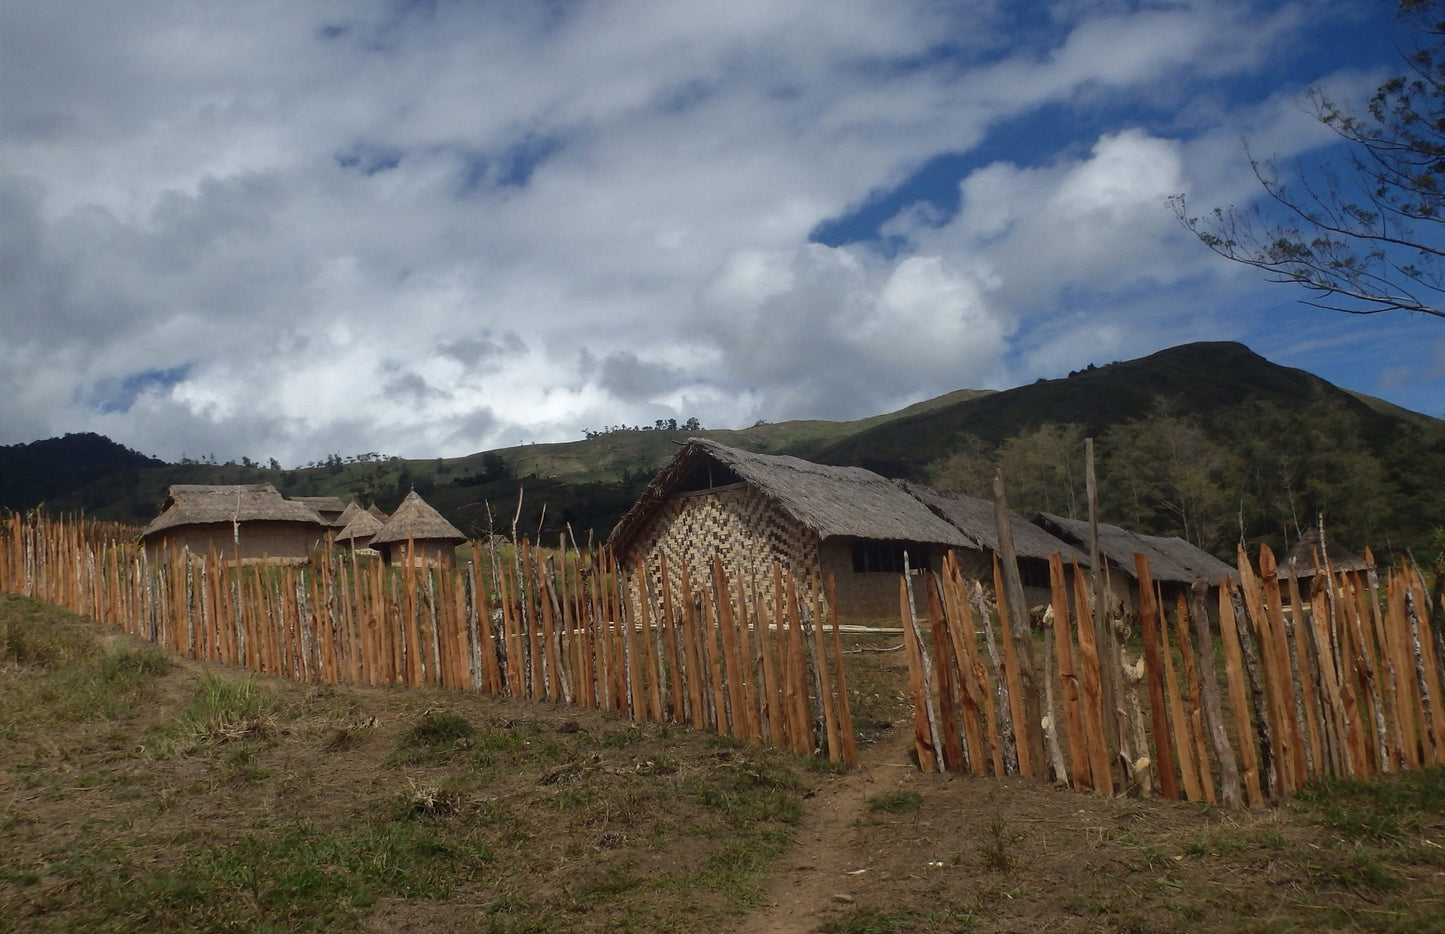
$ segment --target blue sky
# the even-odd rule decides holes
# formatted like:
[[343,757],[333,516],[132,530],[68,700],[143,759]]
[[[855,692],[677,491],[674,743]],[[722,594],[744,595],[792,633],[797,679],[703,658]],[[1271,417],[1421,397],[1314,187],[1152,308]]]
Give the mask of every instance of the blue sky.
[[1274,361],[1436,416],[1445,415],[1445,328],[1435,319],[1333,315],[1299,304],[1302,295],[1213,256],[1178,226],[1164,199],[1183,192],[1193,208],[1249,204],[1260,195],[1242,147],[1290,166],[1341,155],[1304,100],[1310,87],[1359,103],[1399,64],[1392,4],[1378,0],[1284,3],[978,2],[649,2],[55,3],[11,0],[0,7],[0,444],[95,430],[150,454],[303,462],[364,450],[419,457],[459,455],[529,441],[573,440],[602,425],[697,417],[710,427],[740,427],[762,419],[865,417],[959,388],[1005,388],[1195,340],[1239,340]]

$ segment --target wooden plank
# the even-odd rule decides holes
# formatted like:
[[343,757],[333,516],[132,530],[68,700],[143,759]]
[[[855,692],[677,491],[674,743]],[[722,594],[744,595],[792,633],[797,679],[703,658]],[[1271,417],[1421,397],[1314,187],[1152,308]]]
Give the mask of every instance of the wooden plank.
[[824,630],[829,616],[827,599],[819,591],[816,602],[817,612],[813,625],[814,643],[814,652],[819,680],[820,697],[819,702],[823,709],[829,760],[834,763],[843,761],[842,741],[839,731],[838,717],[833,696],[833,682],[828,661],[829,656],[825,644]]
[[1073,787],[1087,789],[1094,787],[1080,706],[1080,689],[1075,667],[1067,589],[1061,557],[1056,552],[1049,557],[1055,659],[1062,690],[1063,713],[1069,749],[1068,774],[1056,776],[1059,781],[1072,783]]
[[1135,564],[1140,606],[1139,614],[1149,692],[1150,716],[1161,796],[1171,800],[1179,800],[1179,790],[1175,772],[1175,756],[1170,738],[1169,715],[1164,689],[1165,670],[1160,651],[1160,626],[1147,555],[1135,554]]
[[680,651],[679,622],[674,605],[668,571],[668,562],[665,554],[658,554],[660,584],[663,616],[664,648],[668,670],[673,722],[680,724],[686,722],[687,710],[687,697],[684,682],[683,656]]
[[1291,613],[1283,617],[1290,637],[1292,677],[1295,688],[1297,710],[1303,710],[1300,720],[1302,727],[1301,736],[1308,776],[1327,773],[1332,747],[1324,719],[1325,705],[1319,695],[1322,689],[1320,667],[1322,654],[1328,644],[1327,638],[1323,646],[1317,644],[1313,619],[1306,618],[1314,612],[1302,598],[1293,564],[1285,569]]
[[1076,562],[1072,564],[1080,659],[1080,671],[1086,747],[1089,753],[1091,775],[1098,791],[1105,796],[1114,795],[1114,778],[1111,763],[1114,759],[1108,728],[1112,713],[1104,688],[1094,616],[1090,604],[1088,588],[1080,568]]
[[1160,625],[1161,652],[1168,709],[1174,740],[1174,749],[1186,798],[1191,801],[1203,800],[1205,796],[1198,772],[1194,746],[1188,720],[1181,697],[1171,649],[1167,621]]
[[743,678],[735,616],[730,587],[720,556],[715,554],[712,561],[713,581],[713,590],[717,608],[717,619],[722,641],[722,658],[726,668],[725,675],[726,696],[733,720],[731,727],[732,734],[746,738],[745,717],[746,704],[742,692]]
[[[751,602],[740,573],[735,580],[736,604],[738,615],[738,647],[742,682],[740,688],[743,705],[743,734],[748,741],[761,744],[765,742],[761,727],[757,683],[757,654],[750,630]],[[754,617],[758,625],[764,625],[762,618]]]
[[1273,727],[1281,742],[1281,777],[1284,794],[1291,794],[1302,786],[1307,774],[1299,709],[1295,703],[1297,695],[1287,631],[1284,621],[1276,562],[1270,548],[1262,543],[1260,547],[1259,572],[1266,619],[1268,623],[1269,639],[1261,639],[1262,655],[1268,649],[1266,673],[1268,679],[1272,665],[1277,693],[1278,706],[1273,710],[1275,720]]
[[[1024,714],[1015,721],[1017,742],[1020,748],[1020,774],[1033,775],[1043,768],[1043,743],[1041,729],[1040,705],[1042,696],[1034,654],[1026,602],[1013,543],[1010,515],[1001,469],[995,468],[993,481],[995,525],[999,548],[995,553],[996,562],[1001,561],[1003,586],[998,589],[1001,622],[1006,634],[1005,644],[1011,647],[1014,675],[1023,687],[1020,698]],[[1015,696],[1010,684],[1011,697]]]
[[944,609],[950,619],[949,634],[958,668],[965,744],[970,770],[974,775],[985,775],[991,754],[981,723],[983,702],[987,699],[987,690],[980,676],[982,669],[976,648],[975,623],[956,559],[951,552],[944,559]]
[[704,729],[707,723],[707,708],[704,699],[704,687],[707,681],[707,676],[702,666],[699,642],[695,595],[691,586],[688,566],[685,561],[680,563],[680,585],[683,604],[683,639],[686,658],[689,699],[689,711],[693,728]]
[[[830,574],[827,582],[833,640],[833,658],[835,667],[839,712],[839,727],[843,743],[842,752],[844,764],[850,768],[856,767],[858,760],[856,745],[856,736],[851,714],[851,704],[841,643],[839,619],[837,612],[836,586],[834,576]],[[765,626],[765,619],[759,614],[757,618],[760,626]]]
[[1211,803],[1217,803],[1216,791],[1211,768],[1203,716],[1202,689],[1198,675],[1197,661],[1190,632],[1189,613],[1184,595],[1181,591],[1177,596],[1176,617],[1176,630],[1178,635],[1179,651],[1187,689],[1185,699],[1189,741],[1192,745],[1197,774],[1205,800]]
[[[994,560],[994,573],[1003,647],[1004,675],[1008,690],[1010,714],[1019,774],[1030,776],[1035,775],[1032,758],[1034,750],[1029,740],[1028,715],[1024,697],[1023,679],[1013,637],[1010,631],[1009,619],[1012,615],[1008,608],[1009,600],[1005,593],[1003,575],[999,558],[995,553]],[[1036,697],[1032,706],[1036,710],[1039,704]],[[1035,729],[1033,733],[1037,735],[1039,731]]]
[[938,580],[930,575],[925,583],[935,666],[934,682],[937,686],[938,704],[943,745],[943,762],[947,771],[960,773],[968,770],[964,751],[955,664],[949,631],[950,625],[943,608]]
[[916,753],[920,770],[927,772],[938,772],[937,760],[932,733],[928,720],[928,700],[924,678],[924,663],[920,649],[918,633],[912,622],[912,613],[905,578],[900,575],[899,584],[900,616],[908,659],[910,694],[913,706],[913,726]]
[[790,573],[785,575],[786,604],[788,619],[788,660],[786,669],[788,676],[791,703],[789,713],[791,723],[790,732],[793,752],[800,755],[812,754],[814,747],[813,723],[808,700],[807,670],[800,609],[794,576]]
[[1230,696],[1230,705],[1239,751],[1239,758],[1246,800],[1251,807],[1264,804],[1257,747],[1258,741],[1249,716],[1250,709],[1245,684],[1245,674],[1240,642],[1240,634],[1229,589],[1233,587],[1232,582],[1226,582],[1220,586],[1219,603],[1220,631],[1226,677]]

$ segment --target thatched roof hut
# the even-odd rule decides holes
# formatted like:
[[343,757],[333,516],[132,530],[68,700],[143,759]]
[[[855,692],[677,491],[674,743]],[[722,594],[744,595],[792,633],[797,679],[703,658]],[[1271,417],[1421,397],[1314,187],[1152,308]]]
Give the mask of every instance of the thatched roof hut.
[[[1124,580],[1111,580],[1111,590],[1121,596],[1124,583],[1136,581],[1135,554],[1144,554],[1148,559],[1151,579],[1162,587],[1169,599],[1189,589],[1197,579],[1215,589],[1223,579],[1239,577],[1237,570],[1181,538],[1146,535],[1104,523],[1098,523],[1099,549],[1112,579],[1116,571]],[[1033,520],[1049,532],[1075,544],[1082,550],[1088,547],[1089,523],[1040,512]]]
[[[951,492],[938,492],[914,483],[902,482],[903,488],[973,540],[980,549],[992,552],[998,551],[998,537],[994,502]],[[1053,553],[1059,553],[1065,564],[1076,561],[1083,567],[1089,567],[1089,557],[1071,544],[1049,533],[1017,513],[1010,511],[1010,529],[1016,554],[1020,558],[1047,560]]]
[[[956,554],[963,572],[970,577],[984,581],[987,587],[992,588],[992,560],[999,548],[994,502],[957,493],[943,493],[912,483],[900,481],[901,486],[935,513],[959,529],[976,543],[973,548],[957,550]],[[1075,562],[1084,569],[1090,566],[1089,557],[1073,545],[1053,535],[1010,510],[1010,529],[1021,578],[1030,604],[1047,603],[1051,596],[1049,557],[1056,553],[1060,555],[1067,573]]]
[[1294,566],[1296,576],[1301,580],[1315,576],[1317,564],[1322,568],[1327,561],[1334,573],[1370,570],[1371,564],[1350,552],[1327,535],[1323,535],[1319,527],[1310,527],[1282,561],[1278,563],[1278,577],[1283,578],[1288,576],[1290,566]]
[[447,566],[451,564],[455,547],[465,542],[467,538],[413,490],[406,496],[393,514],[373,536],[370,545],[382,553],[384,559],[391,564],[403,563],[408,540],[414,545],[414,562]]
[[383,529],[384,522],[370,511],[357,507],[354,509],[348,508],[350,518],[343,528],[336,534],[336,543],[340,546],[355,550],[370,549],[374,536]]
[[950,545],[970,545],[973,541],[938,517],[891,481],[863,468],[820,465],[791,456],[759,454],[731,448],[709,439],[691,438],[668,465],[650,483],[632,509],[615,525],[607,544],[617,551],[628,549],[661,502],[674,494],[715,489],[739,483],[746,483],[820,539],[850,537],[883,540],[928,542]]
[[612,531],[608,544],[629,569],[636,555],[644,555],[655,577],[659,557],[702,569],[718,554],[729,572],[751,578],[764,593],[770,590],[773,561],[779,561],[803,582],[834,575],[841,614],[855,617],[897,615],[897,579],[905,552],[912,567],[937,567],[941,548],[971,546],[972,541],[893,482],[862,468],[819,465],[790,456],[764,455],[731,448],[710,439],[690,439],[648,485],[637,502]]
[[233,558],[238,551],[243,560],[304,561],[325,533],[325,525],[312,507],[283,498],[270,483],[242,485],[206,485],[176,484],[169,487],[159,515],[144,529],[141,538],[151,550],[188,548],[193,554],[206,555],[212,548],[223,558]]
[[291,501],[301,503],[311,508],[319,515],[323,522],[335,528],[340,528],[346,523],[341,519],[349,505],[336,496],[298,496],[287,498]]

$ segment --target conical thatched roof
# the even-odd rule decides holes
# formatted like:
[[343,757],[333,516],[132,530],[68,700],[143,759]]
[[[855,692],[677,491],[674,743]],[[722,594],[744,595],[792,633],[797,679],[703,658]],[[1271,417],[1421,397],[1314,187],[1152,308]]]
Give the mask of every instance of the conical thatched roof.
[[164,530],[182,526],[254,521],[281,521],[323,526],[324,522],[313,509],[303,503],[287,500],[269,483],[243,485],[204,485],[176,484],[169,487],[161,512],[142,533],[142,538]]
[[[901,487],[975,541],[980,550],[998,552],[998,537],[994,503],[986,500],[954,493],[942,493],[912,483],[900,482]],[[1044,559],[1057,552],[1066,565],[1075,560],[1082,567],[1089,567],[1088,556],[1069,543],[1052,535],[1018,514],[1010,511],[1010,526],[1015,552],[1018,557]]]
[[386,543],[405,542],[409,539],[417,541],[449,541],[458,544],[466,541],[466,537],[427,503],[413,489],[403,500],[391,517],[374,536],[371,542],[373,546]]
[[354,518],[357,513],[364,510],[354,500],[348,503],[336,521],[338,527],[343,528]]
[[[1237,570],[1181,538],[1146,535],[1103,523],[1098,523],[1099,551],[1112,563],[1131,577],[1135,574],[1134,554],[1142,553],[1148,557],[1150,574],[1154,581],[1189,584],[1200,577],[1213,586],[1228,577],[1237,577]],[[1089,526],[1088,521],[1068,519],[1048,513],[1039,513],[1034,521],[1048,531],[1084,549],[1088,540]]]
[[674,493],[713,488],[741,482],[749,484],[788,515],[822,539],[838,536],[971,547],[973,542],[891,481],[861,468],[820,465],[789,456],[757,454],[731,448],[708,439],[692,438],[649,484],[632,509],[621,519],[609,537],[609,546],[620,551],[630,543],[662,503]]
[[345,524],[339,520],[348,507],[338,496],[298,496],[287,498],[291,501],[301,503],[313,509],[321,518],[327,524],[338,528]]
[[[1316,560],[1323,566],[1326,560],[1335,573],[1365,570],[1371,567],[1367,562],[1345,549],[1332,539],[1323,535],[1318,527],[1310,527],[1283,561],[1279,562],[1278,577],[1284,578],[1288,577],[1290,564],[1294,563],[1296,577],[1306,577],[1315,575]],[[1321,540],[1325,543],[1321,549]]]
[[357,508],[348,522],[336,536],[336,540],[339,544],[365,547],[370,544],[374,537],[383,527],[383,522],[368,511]]

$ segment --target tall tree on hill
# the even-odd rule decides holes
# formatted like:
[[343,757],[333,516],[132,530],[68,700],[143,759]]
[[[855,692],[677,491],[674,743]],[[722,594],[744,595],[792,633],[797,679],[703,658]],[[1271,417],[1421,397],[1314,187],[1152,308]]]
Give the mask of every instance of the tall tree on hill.
[[1268,196],[1263,206],[1247,211],[1233,207],[1213,209],[1202,217],[1190,217],[1183,194],[1169,199],[1180,221],[1216,254],[1263,271],[1270,281],[1299,284],[1317,297],[1305,304],[1362,316],[1401,310],[1445,319],[1445,0],[1399,0],[1399,17],[1415,31],[1415,49],[1404,54],[1405,71],[1380,85],[1363,115],[1348,113],[1318,89],[1309,95],[1317,118],[1346,141],[1350,154],[1344,165],[1298,166],[1298,180],[1286,180],[1273,161],[1250,159],[1251,167]]
[[1141,531],[1179,536],[1206,550],[1219,550],[1236,538],[1236,486],[1240,471],[1239,460],[1229,446],[1207,432],[1197,417],[1173,414],[1162,402],[1154,414],[1112,427],[1102,436],[1101,498],[1104,511],[1127,526]]

